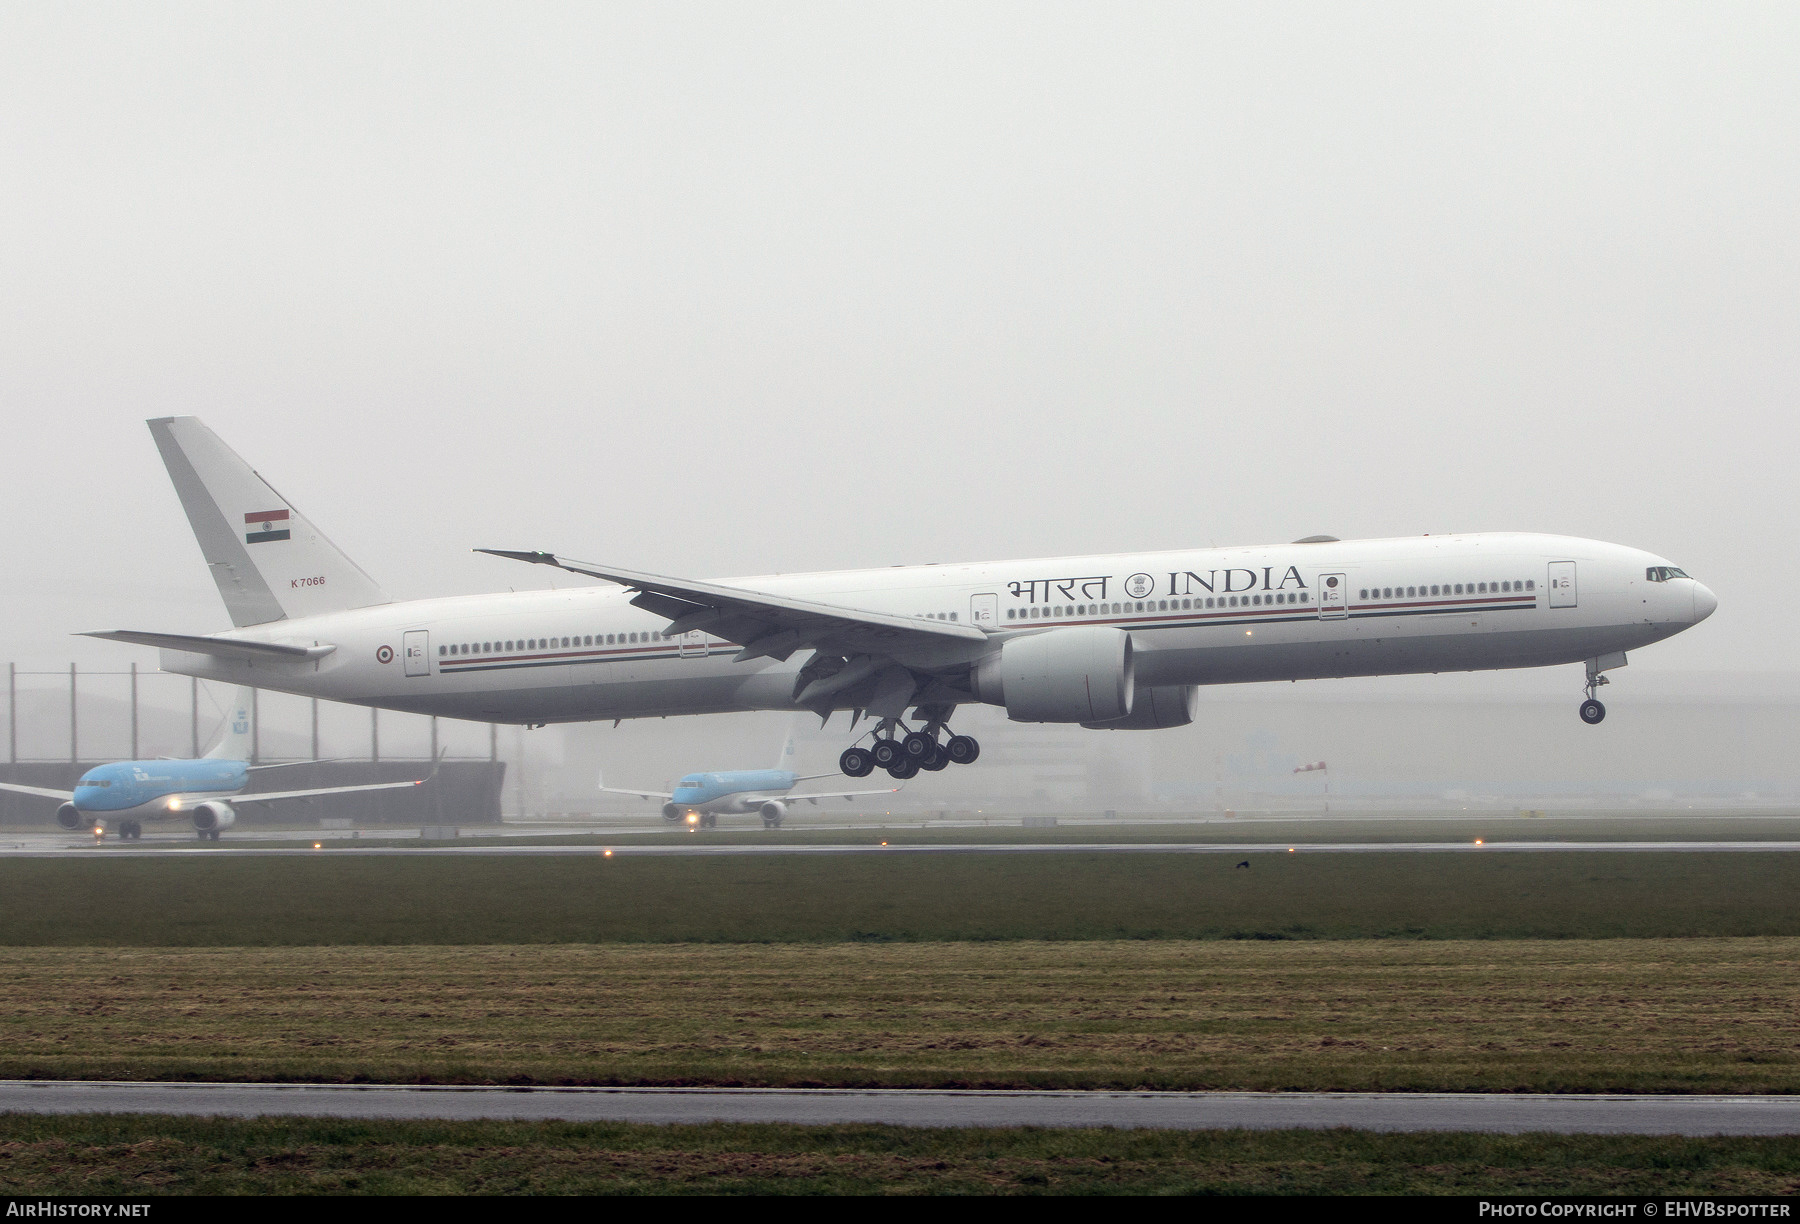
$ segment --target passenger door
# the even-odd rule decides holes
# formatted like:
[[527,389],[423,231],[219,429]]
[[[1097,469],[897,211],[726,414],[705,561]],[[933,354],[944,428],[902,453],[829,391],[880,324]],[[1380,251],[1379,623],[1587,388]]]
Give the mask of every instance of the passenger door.
[[404,674],[409,677],[430,675],[430,661],[427,631],[407,631],[404,635],[403,644]]
[[998,595],[994,593],[984,593],[971,596],[970,607],[970,623],[978,628],[989,630],[996,628],[998,620]]
[[1572,561],[1559,561],[1548,564],[1549,607],[1554,608],[1573,608],[1577,606],[1576,562]]
[[1347,576],[1340,573],[1318,575],[1319,619],[1345,619],[1348,613],[1348,596]]

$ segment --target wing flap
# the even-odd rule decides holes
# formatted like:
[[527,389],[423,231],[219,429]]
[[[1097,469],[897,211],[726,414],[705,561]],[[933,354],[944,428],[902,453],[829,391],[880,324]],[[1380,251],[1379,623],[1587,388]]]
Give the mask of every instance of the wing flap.
[[12,783],[0,783],[0,791],[3,791],[44,798],[55,799],[63,801],[70,801],[73,797],[71,792],[34,787]]
[[985,644],[988,634],[972,625],[905,616],[569,560],[550,553],[477,549],[490,555],[553,567],[615,583],[640,592],[631,603],[672,621],[669,631],[704,620],[707,632],[746,648],[740,659],[764,656],[785,659],[796,650],[814,647],[891,655],[909,654],[922,650],[936,655]]
[[274,801],[363,792],[403,789],[425,785],[427,779],[408,781],[276,792],[240,793],[226,797],[226,801],[233,804]]

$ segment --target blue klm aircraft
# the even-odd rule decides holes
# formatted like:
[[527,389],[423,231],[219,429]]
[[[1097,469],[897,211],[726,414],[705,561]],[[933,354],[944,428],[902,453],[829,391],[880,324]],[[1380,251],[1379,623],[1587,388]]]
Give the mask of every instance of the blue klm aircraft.
[[608,787],[599,785],[601,792],[624,794],[649,799],[665,799],[661,815],[670,822],[680,821],[691,827],[716,827],[718,814],[760,813],[765,829],[780,828],[789,803],[801,800],[816,802],[821,799],[884,795],[898,792],[899,787],[876,790],[792,795],[788,793],[799,782],[840,775],[835,773],[799,776],[791,768],[795,754],[795,735],[790,731],[774,768],[762,770],[742,770],[695,773],[682,777],[673,792],[651,792]]
[[57,824],[70,831],[90,826],[98,838],[110,823],[121,839],[140,839],[143,821],[189,821],[201,840],[217,840],[237,819],[233,804],[262,803],[356,792],[408,788],[422,785],[428,779],[240,795],[252,772],[284,765],[250,765],[252,689],[237,688],[232,712],[215,743],[202,758],[123,761],[94,766],[78,779],[72,792],[0,782],[0,790],[62,801],[55,815]]

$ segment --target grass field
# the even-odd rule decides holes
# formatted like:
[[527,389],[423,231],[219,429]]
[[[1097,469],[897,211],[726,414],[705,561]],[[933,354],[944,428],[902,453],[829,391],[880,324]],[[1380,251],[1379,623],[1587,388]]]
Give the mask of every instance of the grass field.
[[298,1120],[0,1116],[0,1194],[166,1195],[171,1194],[946,1194],[1407,1194],[1772,1195],[1800,1190],[1800,1152],[1791,1141],[1771,1139],[1372,1134],[1349,1132],[1226,1132],[978,1130],[723,1125],[655,1127],[618,1124],[392,1123]]
[[1330,1090],[1800,1092],[1800,938],[1742,940],[1131,942],[188,949],[0,949],[0,1077],[421,1082]]
[[1524,939],[1800,935],[1800,855],[1735,853],[1650,854],[1630,852],[1293,854],[1272,850],[1238,857],[1221,855],[1103,854],[684,857],[380,857],[323,853],[316,857],[0,859],[0,943],[12,946],[221,946],[659,942],[834,942],[1139,939]]

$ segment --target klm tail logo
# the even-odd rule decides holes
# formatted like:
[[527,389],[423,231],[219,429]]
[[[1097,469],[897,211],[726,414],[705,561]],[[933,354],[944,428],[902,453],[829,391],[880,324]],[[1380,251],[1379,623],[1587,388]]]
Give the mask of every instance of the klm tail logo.
[[243,710],[239,710],[235,713],[231,728],[234,735],[248,734],[250,722],[248,712]]

